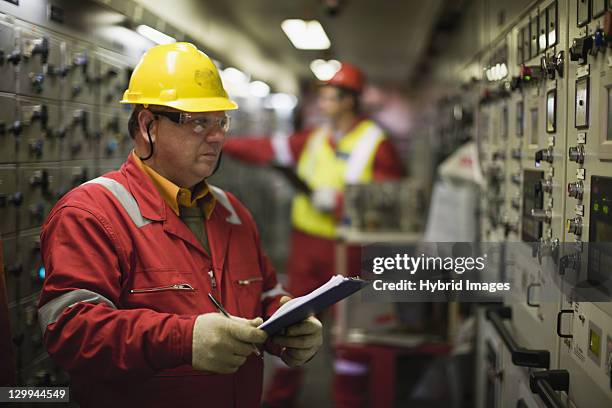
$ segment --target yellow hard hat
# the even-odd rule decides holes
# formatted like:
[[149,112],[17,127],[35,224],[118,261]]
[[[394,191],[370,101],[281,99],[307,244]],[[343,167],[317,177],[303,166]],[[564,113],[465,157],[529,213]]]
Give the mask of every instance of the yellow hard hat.
[[229,98],[222,84],[217,68],[209,57],[190,43],[179,42],[170,44],[156,46],[149,49],[143,56],[131,75],[128,89],[124,93],[123,98],[120,103],[128,104],[161,105],[188,112],[203,112],[233,110],[238,108],[237,104]]

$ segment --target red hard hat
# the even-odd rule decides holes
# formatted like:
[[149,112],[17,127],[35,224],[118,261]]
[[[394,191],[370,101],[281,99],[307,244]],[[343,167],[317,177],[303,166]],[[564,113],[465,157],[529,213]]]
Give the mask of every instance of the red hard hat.
[[340,68],[332,78],[324,83],[326,85],[336,86],[348,89],[359,93],[363,90],[365,78],[360,69],[353,65],[348,63],[342,63]]

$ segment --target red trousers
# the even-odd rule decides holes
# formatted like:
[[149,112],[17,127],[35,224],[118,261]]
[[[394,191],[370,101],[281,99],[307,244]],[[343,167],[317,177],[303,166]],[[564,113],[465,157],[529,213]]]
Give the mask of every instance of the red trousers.
[[[310,292],[330,279],[335,273],[335,240],[318,237],[295,230],[292,233],[287,269],[288,279],[287,289],[293,296],[300,296]],[[265,393],[264,400],[270,407],[285,407],[289,408],[294,406],[302,383],[303,374],[302,369],[278,368],[275,372],[272,380]],[[367,377],[357,376],[334,375],[333,388],[334,399],[337,407],[358,407],[363,405],[360,401],[365,401],[367,387],[363,385],[367,381]],[[360,247],[348,247],[348,269],[349,275],[356,276],[360,275]],[[351,356],[343,356],[344,359],[351,359]]]

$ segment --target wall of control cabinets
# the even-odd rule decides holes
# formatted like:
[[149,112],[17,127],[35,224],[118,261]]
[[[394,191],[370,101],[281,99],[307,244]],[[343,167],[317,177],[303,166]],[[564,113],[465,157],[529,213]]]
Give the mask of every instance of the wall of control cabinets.
[[[37,316],[38,295],[46,273],[40,259],[40,228],[52,206],[64,194],[85,181],[119,167],[132,149],[132,142],[127,133],[127,122],[132,108],[118,103],[127,85],[130,73],[142,54],[152,43],[135,44],[136,33],[124,27],[115,32],[108,31],[106,25],[118,21],[147,24],[162,30],[180,40],[194,41],[130,1],[21,0],[0,2],[0,238],[3,242],[12,337],[17,359],[17,380],[20,385],[66,384],[68,377],[50,361],[42,345]],[[231,190],[242,198],[257,197],[264,190],[266,197],[278,196],[285,186],[274,175],[226,162],[227,170],[221,169],[214,182]],[[280,114],[264,107],[263,101],[238,98],[242,109],[232,119],[234,133],[270,134],[291,131],[291,112]],[[274,217],[288,217],[288,196],[281,201],[270,200],[264,207],[261,200],[248,203],[259,222],[279,226],[262,234],[263,245],[274,249],[271,243],[285,240],[288,233]],[[272,251],[272,259],[281,266],[284,254]],[[258,195],[252,191],[260,188]]]
[[500,272],[513,282],[514,293],[502,306],[484,307],[480,314],[478,393],[479,407],[612,407],[612,303],[608,289],[612,274],[612,243],[612,232],[612,17],[612,5],[608,0],[535,1],[476,56],[483,78],[461,92],[479,93],[478,104],[474,106],[481,167],[488,182],[481,197],[481,241],[505,243],[499,264]]
[[52,365],[43,348],[37,318],[38,294],[46,273],[40,259],[40,226],[56,201],[70,189],[120,163],[131,149],[131,140],[127,136],[124,127],[130,112],[114,102],[120,99],[133,56],[126,56],[114,50],[100,47],[76,37],[48,28],[48,21],[24,20],[16,16],[33,12],[20,10],[20,6],[5,3],[0,6],[0,234],[3,241],[11,330],[16,354],[19,383],[31,385],[63,383],[67,378]]

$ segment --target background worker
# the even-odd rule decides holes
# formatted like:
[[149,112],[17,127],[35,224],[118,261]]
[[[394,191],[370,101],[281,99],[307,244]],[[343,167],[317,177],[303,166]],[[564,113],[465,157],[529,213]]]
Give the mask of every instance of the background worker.
[[[342,216],[343,192],[346,185],[395,180],[404,176],[403,165],[392,144],[383,131],[375,122],[361,115],[359,101],[365,80],[361,71],[353,65],[344,62],[337,73],[319,88],[318,107],[327,121],[318,127],[302,130],[286,138],[254,137],[232,138],[226,141],[223,152],[230,156],[254,164],[279,164],[285,166],[294,166],[298,177],[310,187],[312,193],[297,192],[292,205],[292,223],[293,227],[287,267],[289,292],[294,295],[302,295],[325,283],[334,273],[334,242],[337,226]],[[352,359],[349,354],[335,360],[334,395],[336,406],[358,406],[365,389],[363,385],[367,374],[367,365]],[[285,407],[294,405],[302,379],[302,371],[279,366],[264,399],[269,407]],[[349,270],[358,275],[360,261],[359,248],[349,248]]]
[[[41,232],[41,251],[47,273],[39,304],[39,318],[46,348],[56,363],[72,375],[71,395],[84,407],[99,406],[195,407],[204,405],[218,407],[259,407],[262,384],[262,359],[253,353],[253,343],[278,354],[290,367],[303,364],[315,354],[321,343],[321,323],[313,316],[287,329],[285,334],[270,339],[257,326],[288,298],[280,299],[284,293],[260,244],[258,232],[249,211],[231,194],[205,183],[216,168],[229,123],[225,112],[238,107],[226,94],[212,60],[190,43],[177,43],[150,48],[133,72],[122,102],[135,105],[128,127],[136,147],[121,168],[81,185],[64,196],[52,210]],[[234,318],[223,317],[207,296],[211,293]]]

